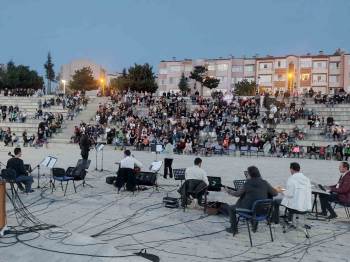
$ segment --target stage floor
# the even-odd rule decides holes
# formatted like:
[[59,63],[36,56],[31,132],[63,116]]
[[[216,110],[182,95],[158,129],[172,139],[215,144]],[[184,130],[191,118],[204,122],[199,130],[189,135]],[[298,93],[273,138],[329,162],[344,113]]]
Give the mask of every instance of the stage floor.
[[[149,253],[159,256],[162,261],[170,262],[181,261],[254,261],[260,260],[279,261],[348,261],[350,244],[350,224],[342,207],[336,209],[339,218],[332,221],[309,221],[312,226],[310,233],[311,238],[307,240],[302,232],[289,232],[284,234],[280,225],[273,225],[274,242],[270,242],[269,232],[267,226],[259,225],[258,231],[252,235],[254,247],[250,247],[247,229],[242,223],[239,229],[239,234],[234,237],[224,231],[229,219],[221,216],[208,216],[199,210],[166,209],[162,204],[162,198],[167,195],[177,196],[176,190],[180,182],[159,177],[160,190],[156,193],[151,189],[133,194],[129,192],[117,193],[114,187],[105,183],[105,177],[115,173],[115,163],[121,159],[123,153],[107,146],[104,151],[104,172],[95,171],[95,151],[90,152],[91,165],[86,180],[93,188],[80,186],[74,194],[73,185],[69,184],[66,197],[59,186],[52,194],[48,184],[50,175],[48,170],[41,169],[41,184],[44,188],[36,189],[36,178],[34,185],[35,192],[28,195],[20,193],[20,197],[32,214],[43,222],[58,227],[52,229],[15,236],[0,239],[1,261],[125,261],[148,261],[137,257],[129,256],[145,247]],[[334,161],[255,157],[218,157],[203,157],[203,167],[209,175],[222,177],[223,184],[232,186],[232,179],[244,179],[243,172],[249,165],[255,165],[260,169],[262,176],[273,185],[284,185],[289,175],[289,163],[296,160],[301,164],[302,171],[312,180],[322,184],[334,184],[339,177],[338,170],[339,162]],[[48,149],[24,148],[22,158],[33,167],[48,155],[58,157],[56,167],[74,166],[81,155],[77,145],[50,144]],[[192,165],[195,156],[161,155],[157,159],[162,160],[166,157],[174,158],[173,168],[183,168]],[[146,152],[133,152],[136,158],[145,164],[143,170],[147,170],[151,162],[157,158],[155,154]],[[235,204],[236,199],[221,193],[210,193],[209,198]],[[8,225],[16,227],[17,221],[8,200]],[[2,162],[6,162],[8,149],[2,147],[0,154]],[[102,168],[99,155],[98,169]]]

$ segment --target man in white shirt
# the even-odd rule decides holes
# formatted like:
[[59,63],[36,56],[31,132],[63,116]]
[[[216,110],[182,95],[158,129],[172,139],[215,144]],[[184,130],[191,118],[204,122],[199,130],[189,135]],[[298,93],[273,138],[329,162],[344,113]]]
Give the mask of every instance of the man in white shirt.
[[197,180],[202,180],[208,187],[209,183],[208,178],[207,179],[207,174],[205,170],[201,168],[202,160],[201,158],[196,158],[194,161],[194,166],[187,168],[186,167],[185,175],[185,179],[188,180],[192,179]]
[[300,172],[300,166],[297,162],[290,163],[290,169],[291,175],[288,179],[286,189],[279,187],[277,190],[278,192],[283,194],[284,196],[282,200],[281,205],[286,207],[293,213],[294,209],[296,211],[303,212],[311,210],[312,206],[312,200],[311,196],[312,194],[311,187],[311,183],[309,179],[304,175]]
[[135,167],[142,168],[143,166],[143,164],[132,156],[130,150],[125,150],[124,153],[124,157],[121,161],[120,164],[120,168],[125,168],[134,169]]
[[199,157],[194,160],[194,166],[185,169],[185,182],[179,190],[179,192],[182,196],[182,206],[187,202],[187,204],[192,203],[192,207],[196,207],[198,202],[200,206],[202,203],[202,198],[209,183],[207,176],[206,171],[201,168],[202,161]]
[[118,192],[124,185],[126,182],[126,189],[129,191],[134,191],[136,187],[135,167],[142,168],[143,164],[132,156],[130,150],[126,150],[125,149],[124,154],[125,157],[121,160],[116,182],[116,187],[118,188]]

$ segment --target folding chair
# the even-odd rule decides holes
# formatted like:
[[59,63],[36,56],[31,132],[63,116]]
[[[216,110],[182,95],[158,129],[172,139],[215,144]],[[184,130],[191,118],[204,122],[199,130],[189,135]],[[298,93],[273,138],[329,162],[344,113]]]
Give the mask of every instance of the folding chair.
[[265,199],[263,200],[259,200],[255,201],[251,210],[237,208],[236,211],[238,215],[237,226],[241,218],[242,219],[245,220],[247,225],[250,242],[250,245],[253,246],[252,243],[252,239],[251,234],[250,227],[249,223],[251,222],[253,224],[264,221],[266,221],[269,228],[271,240],[272,243],[274,241],[272,233],[270,217],[271,217],[272,205],[272,200],[270,199]]
[[[64,195],[65,197],[66,193],[69,181],[72,181],[73,183],[75,194],[76,192],[76,186],[74,181],[74,177],[68,176],[66,175],[66,171],[62,168],[52,168],[52,177],[53,181],[52,186],[52,194],[55,187],[55,182],[56,180],[60,182],[62,190],[63,192],[64,190]],[[66,183],[65,189],[63,189],[63,182],[67,182]]]

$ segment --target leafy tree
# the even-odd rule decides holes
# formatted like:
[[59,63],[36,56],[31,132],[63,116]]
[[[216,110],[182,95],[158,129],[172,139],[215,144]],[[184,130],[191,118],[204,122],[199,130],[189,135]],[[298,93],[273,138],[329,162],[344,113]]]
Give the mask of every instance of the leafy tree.
[[128,87],[131,91],[144,92],[149,92],[154,93],[157,89],[158,88],[157,84],[155,80],[155,76],[153,72],[153,68],[147,63],[143,65],[140,65],[136,64],[128,69],[128,73],[126,77],[128,81]]
[[204,86],[210,89],[214,89],[217,88],[220,82],[220,80],[215,78],[210,77],[206,77],[204,81],[203,82],[203,86]]
[[111,79],[110,84],[109,82],[109,87],[112,91],[113,90],[117,92],[120,92],[128,89],[129,82],[127,78],[122,75],[117,78]]
[[235,86],[235,91],[236,95],[241,96],[254,96],[256,93],[256,82],[254,81],[249,82],[247,79],[243,79],[243,80],[236,83]]
[[178,86],[183,95],[186,95],[190,90],[188,83],[188,81],[184,74],[185,73],[182,73],[181,78],[179,82]]
[[205,78],[207,75],[207,69],[203,66],[195,66],[193,70],[190,74],[189,78],[194,80],[200,84],[201,88],[200,94],[203,95],[203,82]]
[[55,80],[55,75],[54,68],[53,70],[54,64],[53,65],[52,60],[50,52],[48,54],[46,64],[45,62],[44,67],[46,72],[46,76],[48,87],[47,93],[51,93],[51,82],[54,82]]
[[190,78],[194,80],[199,83],[201,88],[200,93],[202,96],[203,94],[203,87],[208,87],[206,88],[212,89],[216,88],[219,84],[220,80],[212,77],[209,77],[207,73],[208,73],[208,71],[206,67],[202,66],[195,66],[193,70],[190,74]]
[[0,76],[1,88],[15,89],[16,88],[22,88],[27,89],[25,88],[36,89],[42,89],[44,83],[43,78],[38,75],[36,71],[32,70],[27,66],[21,65],[16,66],[11,60],[7,65],[6,69],[0,70]]
[[98,88],[98,84],[96,80],[95,80],[93,76],[93,72],[90,67],[83,67],[82,69],[78,70],[77,69],[72,77],[72,79],[69,83],[69,86],[71,90],[78,91],[86,91],[95,90]]

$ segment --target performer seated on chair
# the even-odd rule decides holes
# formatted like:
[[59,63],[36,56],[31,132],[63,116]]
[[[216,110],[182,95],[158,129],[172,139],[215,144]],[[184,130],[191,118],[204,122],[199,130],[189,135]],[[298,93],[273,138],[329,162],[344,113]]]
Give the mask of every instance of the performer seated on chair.
[[[292,215],[295,213],[306,212],[311,210],[312,206],[312,200],[311,183],[309,179],[304,174],[300,172],[300,165],[294,161],[290,165],[290,171],[291,175],[287,181],[286,190],[280,186],[276,188],[278,192],[283,194],[283,198],[280,204],[287,208],[288,212],[288,221],[292,221]],[[275,204],[275,208],[279,208],[279,206]]]
[[33,180],[32,176],[29,176],[24,166],[23,160],[19,158],[22,156],[21,150],[22,149],[18,147],[14,149],[14,157],[10,158],[7,162],[6,168],[15,170],[16,172],[16,180],[18,187],[21,191],[24,191],[24,189],[22,183],[25,185],[25,191],[26,193],[30,193],[35,191],[31,189],[31,186],[33,182]]
[[[199,205],[203,204],[202,203],[202,198],[209,183],[207,176],[207,174],[205,170],[201,168],[202,163],[202,159],[200,158],[195,158],[194,162],[194,166],[185,169],[185,182],[179,190],[178,192],[182,195],[186,192],[185,202],[186,200],[187,202],[187,197],[191,196],[192,197],[197,200]],[[194,199],[194,204],[195,206],[196,202]]]
[[350,202],[350,178],[349,163],[345,162],[341,162],[339,166],[339,170],[342,175],[341,176],[337,184],[332,186],[323,186],[327,189],[330,190],[330,195],[322,194],[318,195],[320,196],[321,207],[322,211],[321,215],[327,216],[327,211],[329,211],[330,215],[329,214],[328,219],[332,219],[337,217],[337,215],[333,209],[330,203],[331,202],[337,202],[349,204]]
[[[229,214],[231,227],[226,229],[227,232],[234,234],[238,233],[237,226],[236,208],[240,208],[247,209],[251,210],[254,202],[258,200],[268,199],[269,197],[274,196],[278,194],[277,190],[272,187],[267,181],[262,179],[261,175],[258,168],[254,166],[250,166],[247,170],[247,181],[239,190],[235,191],[224,187],[224,189],[227,193],[231,195],[239,198],[235,205],[224,204],[221,208],[220,212],[224,214]],[[253,226],[253,231],[255,231],[257,227],[257,224]]]
[[129,150],[125,150],[124,153],[124,157],[120,162],[120,166],[118,172],[116,183],[116,187],[117,187],[119,192],[121,186],[122,188],[126,182],[126,189],[129,191],[134,191],[136,187],[135,168],[142,168],[143,164],[132,156],[131,155],[131,151]]

